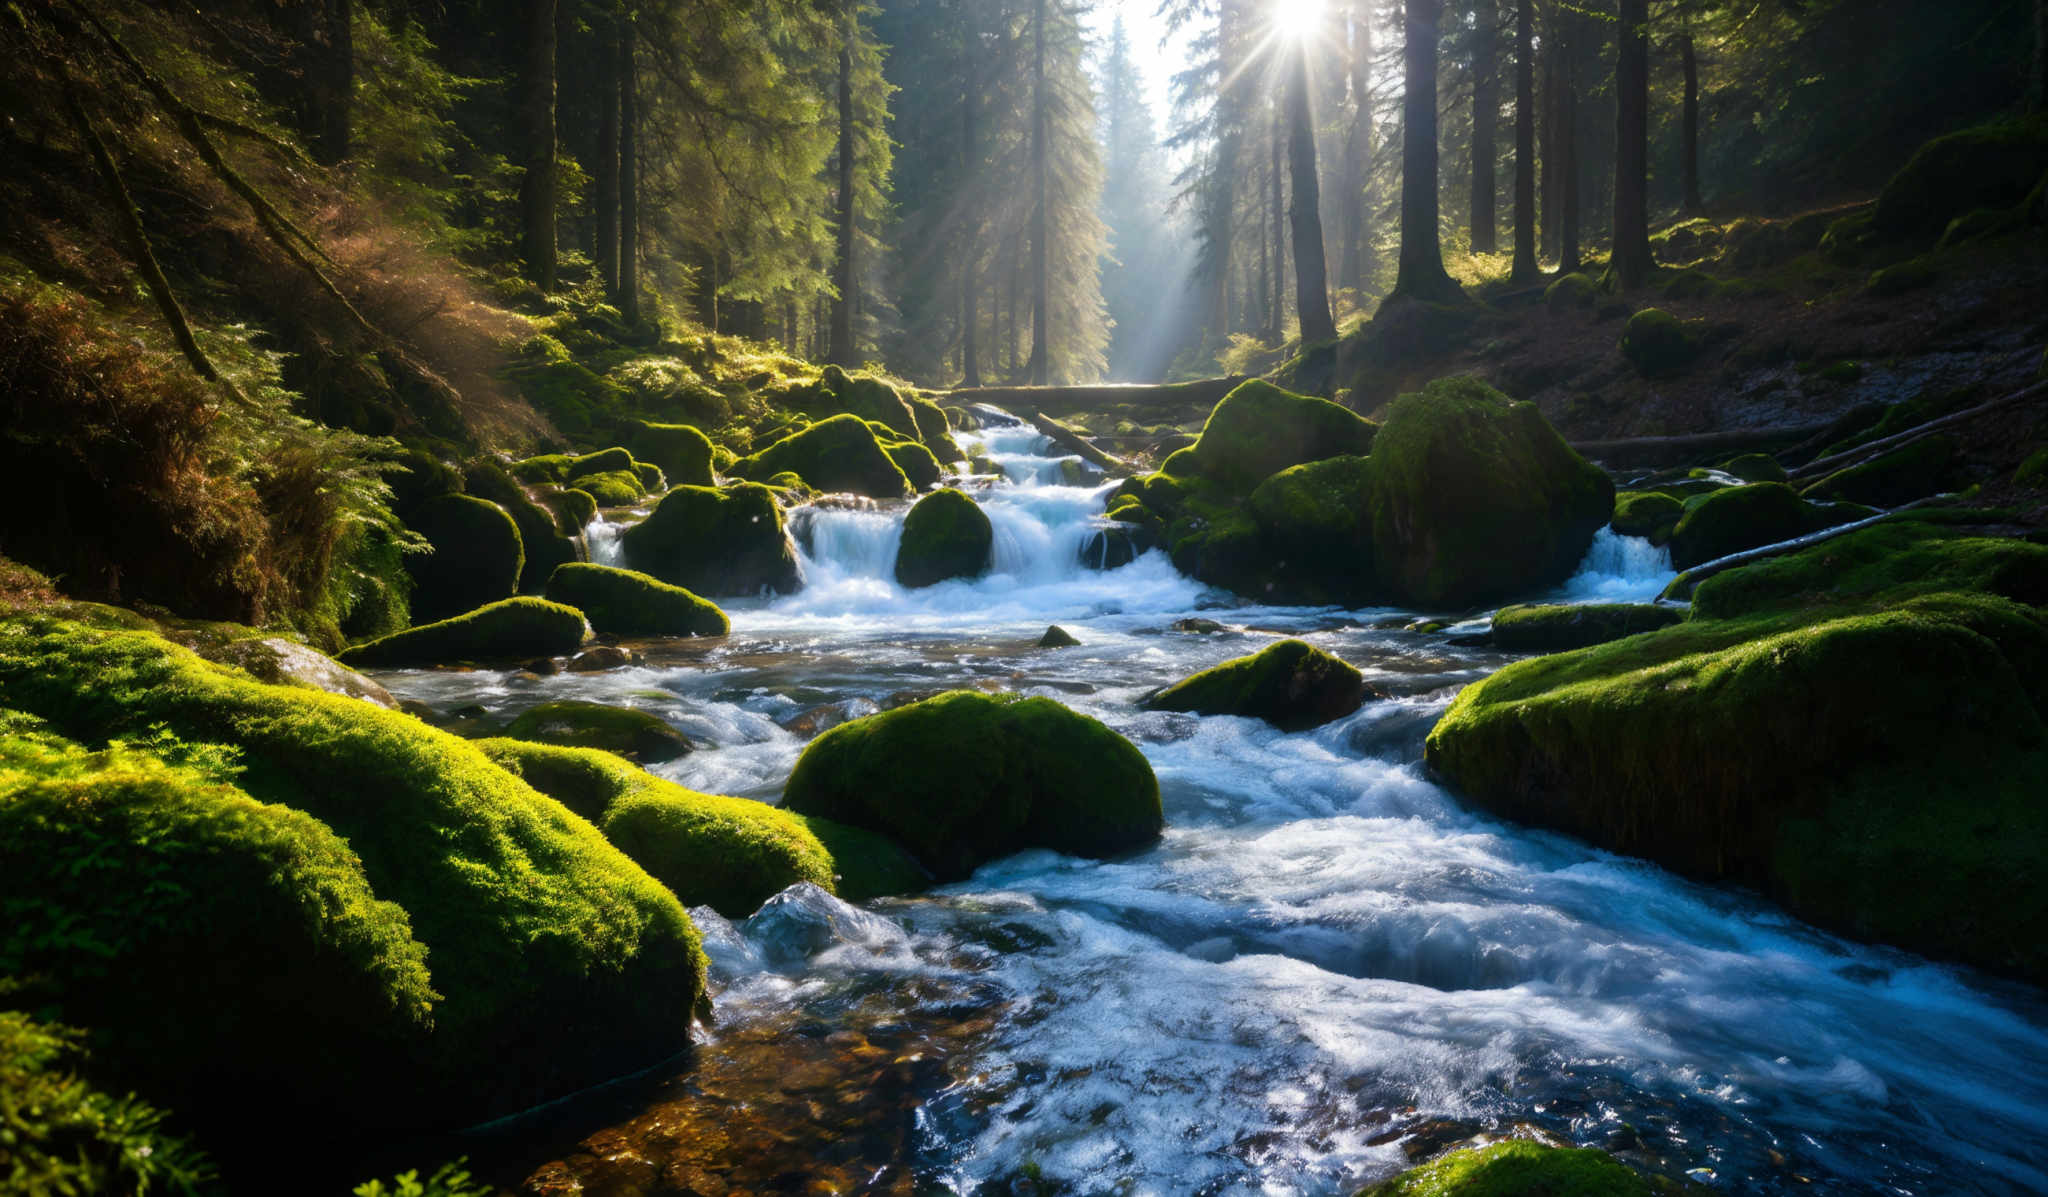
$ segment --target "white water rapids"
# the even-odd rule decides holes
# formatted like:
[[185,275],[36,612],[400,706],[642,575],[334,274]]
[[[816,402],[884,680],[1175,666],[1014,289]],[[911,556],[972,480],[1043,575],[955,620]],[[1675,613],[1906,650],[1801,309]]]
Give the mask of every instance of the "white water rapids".
[[[2048,1037],[2040,995],[1896,952],[1838,941],[1742,894],[1695,886],[1645,864],[1475,813],[1424,775],[1420,740],[1454,693],[1511,658],[1409,629],[1422,612],[1251,607],[1181,576],[1158,551],[1107,572],[1080,564],[1108,487],[1066,487],[1042,440],[1023,428],[977,438],[1008,479],[978,495],[998,534],[990,575],[906,593],[890,577],[903,509],[803,513],[805,589],[789,598],[732,604],[733,636],[680,662],[588,675],[405,673],[382,678],[404,697],[506,713],[556,697],[627,703],[658,712],[707,747],[660,770],[691,788],[774,800],[807,739],[780,725],[805,712],[857,717],[899,696],[979,684],[1050,695],[1106,722],[1141,746],[1161,780],[1169,829],[1155,848],[1109,863],[1031,852],[989,865],[968,882],[852,913],[820,893],[795,902],[827,931],[793,955],[771,919],[735,926],[699,911],[715,956],[721,1029],[797,1008],[827,1023],[857,995],[898,994],[913,1018],[912,980],[962,979],[1001,998],[996,1025],[917,1112],[922,1191],[967,1192],[1030,1161],[1077,1192],[1339,1194],[1408,1166],[1401,1142],[1448,1121],[1463,1134],[1521,1126],[1604,1147],[1730,1193],[2006,1194],[2048,1191]],[[1300,635],[1358,665],[1391,698],[1308,734],[1284,735],[1257,721],[1139,712],[1144,691],[1260,646],[1278,634]],[[1663,553],[1606,532],[1554,600],[1652,599],[1672,575]],[[1080,647],[1040,651],[1034,641],[1053,622],[1078,636]],[[1204,636],[1170,629],[1196,612],[1230,629]]]

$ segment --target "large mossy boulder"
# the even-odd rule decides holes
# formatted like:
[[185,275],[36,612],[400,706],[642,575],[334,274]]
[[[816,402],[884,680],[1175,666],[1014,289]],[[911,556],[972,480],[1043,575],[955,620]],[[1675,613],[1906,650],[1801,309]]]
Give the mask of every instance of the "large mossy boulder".
[[409,512],[405,522],[430,545],[432,552],[405,556],[405,568],[413,580],[411,608],[414,619],[425,623],[440,620],[516,595],[525,562],[523,542],[515,520],[496,504],[465,494],[446,494],[423,502]]
[[989,518],[972,498],[957,489],[944,489],[920,499],[906,516],[894,571],[898,583],[916,589],[954,578],[971,578],[981,573],[990,564],[994,532]]
[[836,364],[824,367],[819,384],[825,393],[824,399],[837,410],[851,413],[863,420],[877,422],[886,426],[898,436],[914,440],[919,439],[920,431],[914,409],[896,389],[885,381],[867,374],[849,374]]
[[531,597],[521,597],[492,603],[453,618],[420,626],[349,648],[337,659],[351,666],[394,668],[479,661],[501,661],[565,655],[577,651],[586,635],[583,613],[564,604]]
[[668,486],[711,486],[715,484],[712,444],[703,432],[690,425],[636,421],[626,429],[626,446],[636,462],[659,467]]
[[576,543],[560,533],[555,515],[534,501],[511,475],[495,461],[483,459],[471,463],[465,470],[466,493],[496,504],[510,516],[519,532],[524,557],[518,586],[520,593],[539,594],[556,567],[577,559]]
[[1699,356],[1703,345],[1702,333],[1693,323],[1681,320],[1662,310],[1652,308],[1635,313],[1627,322],[1620,344],[1622,353],[1641,375],[1647,378],[1665,378],[1679,373]]
[[481,740],[478,745],[499,764],[601,828],[607,839],[672,891],[687,907],[708,906],[731,919],[748,916],[770,897],[793,885],[808,881],[853,902],[924,889],[929,877],[902,849],[884,836],[745,799],[698,793],[639,769],[620,756],[594,749],[541,745],[513,739]]
[[1666,543],[1684,513],[1684,505],[1679,499],[1659,491],[1628,491],[1617,493],[1610,525],[1616,533],[1626,536],[1646,538],[1654,545],[1660,546]]
[[[164,1004],[209,986],[245,986],[278,1025],[275,1040],[297,1037],[274,1057],[279,1083],[241,1088],[237,1106],[344,1108],[346,1125],[455,1127],[514,1112],[649,1065],[681,1049],[701,987],[702,959],[695,930],[674,897],[582,820],[495,765],[472,745],[410,717],[343,697],[258,683],[145,632],[98,629],[38,616],[0,622],[0,706],[30,713],[91,749],[114,739],[176,742],[183,758],[240,766],[233,784],[252,799],[305,812],[343,839],[374,899],[403,909],[425,958],[428,1027],[410,1031],[404,1006],[388,998],[330,1018],[335,999],[289,997],[303,977],[336,977],[334,958],[241,939],[216,925],[188,938],[168,937],[149,948],[214,963],[125,974],[134,1027],[149,1049],[192,1060],[190,1084],[202,1084],[252,1043],[273,1044],[270,1030],[203,1016],[177,1021],[178,1035],[165,1036]],[[336,898],[298,907],[298,922],[369,910],[364,897],[341,898],[349,885],[344,859],[301,854],[296,865],[325,875]],[[387,1061],[361,1090],[343,1092],[352,1072],[323,1068],[333,1042],[386,1038],[363,1049],[366,1060]],[[389,989],[407,975],[394,965],[367,979]],[[251,812],[250,835],[265,823],[296,836],[288,823]],[[345,950],[366,953],[376,940],[344,935]],[[202,809],[249,810],[214,794]],[[95,908],[126,887],[109,886],[90,895]],[[395,937],[395,914],[385,911],[377,924]],[[191,887],[197,877],[174,868],[170,880]],[[253,915],[223,910],[228,927]],[[138,892],[126,901],[170,899]]]
[[1158,785],[1150,765],[1136,747],[1106,726],[1048,699],[957,691],[840,725],[814,740],[799,759],[786,788],[783,804],[792,811],[882,833],[897,840],[941,881],[961,880],[988,861],[1031,847],[1099,858],[1138,848],[1155,840],[1164,824]]
[[1373,568],[1372,522],[1370,516],[1372,460],[1368,457],[1344,455],[1281,470],[1258,484],[1244,505],[1268,549],[1270,572],[1278,590],[1288,601],[1356,605],[1371,601],[1379,592]]
[[1673,565],[1681,571],[1738,552],[1786,541],[1825,528],[1831,521],[1829,515],[1803,500],[1790,486],[1780,483],[1759,483],[1713,491],[1688,501],[1683,515],[1671,532],[1670,546]]
[[1705,579],[1692,596],[1695,619],[1720,620],[1846,604],[1879,606],[1948,591],[1991,594],[2034,607],[2048,606],[2048,547],[2021,540],[1963,535],[1955,530],[1896,518],[1795,553],[1760,561]]
[[721,636],[730,633],[730,622],[724,612],[713,603],[681,587],[671,585],[643,573],[588,563],[571,563],[560,566],[547,581],[547,598],[581,611],[597,634],[626,637],[659,636]]
[[1640,1174],[1598,1149],[1556,1147],[1525,1140],[1513,1140],[1482,1147],[1460,1149],[1360,1192],[1356,1197],[1655,1197],[1682,1192],[1677,1183]]
[[693,751],[695,746],[680,732],[658,716],[637,709],[585,701],[559,700],[534,706],[516,716],[504,732],[508,738],[564,747],[593,748],[639,762],[654,763],[677,759]]
[[1142,704],[1146,709],[1259,718],[1289,733],[1309,730],[1350,714],[1362,705],[1367,691],[1361,672],[1346,662],[1303,641],[1290,639],[1274,643],[1256,654],[1227,661],[1147,696]]
[[590,495],[600,508],[615,508],[632,506],[643,501],[648,493],[645,481],[637,470],[616,470],[578,476],[573,482],[573,487]]
[[1197,441],[1173,473],[1197,476],[1234,494],[1246,494],[1267,477],[1291,466],[1338,456],[1363,456],[1373,451],[1375,424],[1328,400],[1294,394],[1258,379],[1241,384],[1214,407]]
[[786,595],[802,587],[800,568],[773,490],[760,484],[747,484],[718,489],[685,486],[672,489],[648,517],[624,531],[620,544],[628,567],[701,595],[714,597],[755,596],[768,589]]
[[793,472],[818,491],[857,494],[880,499],[908,497],[915,491],[900,467],[892,460],[867,423],[854,414],[843,414],[829,417],[735,462],[726,472],[733,476],[760,481],[785,472]]
[[1374,447],[1371,478],[1374,565],[1380,584],[1397,600],[1424,608],[1459,608],[1553,585],[1569,577],[1613,511],[1614,487],[1607,475],[1571,449],[1531,403],[1515,403],[1475,378],[1451,378],[1430,383],[1419,393],[1400,396],[1389,406]]
[[1687,613],[1681,608],[1652,604],[1512,605],[1497,612],[1492,619],[1492,639],[1496,647],[1513,652],[1552,653],[1592,646],[1683,623]]
[[1890,508],[1941,492],[1954,478],[1959,449],[1953,437],[1938,435],[1892,451],[1867,462],[1831,473],[1801,492],[1802,497],[1815,500],[1840,501]]
[[1933,241],[1956,219],[1975,210],[2009,208],[2023,201],[2048,171],[2048,117],[2037,116],[2025,119],[2004,120],[1942,136],[1923,145],[1885,186],[1870,217],[1869,229],[1880,241]]

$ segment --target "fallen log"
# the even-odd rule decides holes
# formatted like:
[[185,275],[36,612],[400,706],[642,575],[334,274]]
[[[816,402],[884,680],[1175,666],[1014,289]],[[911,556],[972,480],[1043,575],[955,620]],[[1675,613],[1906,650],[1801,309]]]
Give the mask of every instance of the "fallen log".
[[1093,465],[1106,471],[1134,471],[1130,464],[1099,449],[1083,436],[1052,418],[1034,411],[1029,417],[1034,426],[1056,443]]
[[1583,456],[1611,467],[1626,468],[1673,464],[1705,456],[1765,448],[1774,445],[1804,441],[1827,429],[1829,423],[1673,436],[1580,441],[1571,444]]
[[1248,378],[1228,377],[1169,384],[1116,384],[1051,387],[985,387],[955,390],[945,394],[946,401],[961,405],[990,404],[1021,415],[1037,411],[1055,416],[1098,411],[1121,405],[1140,407],[1211,407]]
[[1717,574],[1769,558],[1801,550],[1875,525],[1907,512],[1954,498],[1954,494],[1941,494],[1914,501],[1875,515],[1780,542],[1734,553],[1703,563],[1681,573],[1667,587],[1659,599],[1688,600],[1698,584]]
[[2017,392],[1972,408],[1928,421],[1898,433],[1809,463],[1789,473],[1793,482],[1816,480],[1907,446],[1952,427],[1969,422],[2018,403],[2048,395],[2048,379],[2033,384]]

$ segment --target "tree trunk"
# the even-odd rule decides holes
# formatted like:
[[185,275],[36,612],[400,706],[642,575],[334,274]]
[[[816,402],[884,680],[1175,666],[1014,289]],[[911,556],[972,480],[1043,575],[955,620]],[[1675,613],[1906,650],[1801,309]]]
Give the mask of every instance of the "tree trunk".
[[353,21],[353,0],[324,0],[326,47],[318,59],[322,68],[319,89],[321,93],[319,129],[314,148],[317,159],[330,166],[347,158],[351,148],[351,127],[354,84],[352,27]]
[[1032,347],[1026,368],[1032,385],[1047,385],[1050,374],[1049,349],[1049,259],[1048,248],[1049,200],[1048,105],[1045,59],[1046,0],[1034,0],[1034,36],[1032,125],[1033,208],[1031,222],[1032,314],[1033,318]]
[[1547,22],[1543,53],[1542,103],[1539,127],[1539,170],[1538,255],[1556,257],[1560,252],[1560,218],[1562,209],[1561,134],[1564,97],[1565,14],[1553,7]]
[[556,289],[557,269],[555,234],[557,189],[556,108],[557,0],[527,0],[526,54],[521,82],[521,121],[525,155],[525,173],[521,185],[524,253],[528,278],[546,292]]
[[1462,299],[1462,292],[1443,267],[1439,235],[1437,86],[1440,0],[1405,0],[1403,169],[1400,261],[1394,294],[1435,301]]
[[594,169],[596,220],[595,262],[609,301],[617,307],[620,299],[619,270],[620,164],[619,151],[620,87],[618,18],[613,16],[600,25],[605,50],[598,67],[599,119]]
[[1651,263],[1648,240],[1647,177],[1648,48],[1646,26],[1648,0],[1619,0],[1617,72],[1617,130],[1613,227],[1614,238],[1612,264],[1618,287],[1624,291],[1638,289],[1647,279]]
[[640,292],[638,281],[639,212],[637,147],[638,103],[636,59],[637,30],[631,13],[621,13],[617,64],[620,108],[618,139],[619,199],[618,293],[620,310],[629,326],[640,322]]
[[2035,0],[2035,36],[2036,40],[2028,108],[2033,114],[2048,113],[2048,0]]
[[1569,58],[1562,67],[1563,85],[1560,103],[1559,253],[1560,273],[1576,273],[1582,265],[1581,232],[1581,170],[1578,145],[1578,99],[1575,64]]
[[855,274],[855,225],[854,114],[852,76],[853,40],[858,16],[850,10],[838,62],[838,136],[837,151],[836,240],[833,279],[836,294],[832,306],[829,360],[846,368],[859,364],[854,334]]
[[1352,117],[1345,148],[1340,209],[1343,239],[1338,284],[1362,295],[1366,291],[1369,255],[1367,226],[1373,133],[1373,117],[1370,72],[1373,49],[1370,24],[1371,0],[1353,0],[1350,18],[1350,87]]
[[1540,275],[1536,244],[1535,213],[1536,204],[1534,26],[1533,13],[1534,0],[1517,0],[1516,37],[1516,142],[1514,236],[1515,242],[1511,281],[1530,282]]
[[1287,97],[1292,204],[1289,211],[1295,259],[1296,299],[1300,344],[1305,348],[1333,341],[1337,335],[1328,297],[1313,119],[1310,104],[1307,68],[1307,47],[1294,46]]
[[1704,210],[1700,189],[1699,154],[1699,136],[1700,132],[1698,68],[1695,41],[1691,31],[1687,30],[1680,35],[1678,41],[1682,62],[1684,86],[1682,118],[1682,191],[1684,212],[1697,215]]
[[1272,274],[1266,300],[1268,343],[1278,344],[1284,333],[1286,266],[1287,260],[1283,153],[1288,137],[1285,127],[1287,117],[1282,104],[1275,104],[1271,138],[1269,170],[1269,202]]
[[1498,12],[1496,0],[1474,0],[1475,24],[1472,63],[1474,90],[1471,139],[1470,242],[1473,254],[1492,254],[1498,252],[1497,225],[1497,161],[1496,130],[1499,106],[1498,50],[1497,46]]

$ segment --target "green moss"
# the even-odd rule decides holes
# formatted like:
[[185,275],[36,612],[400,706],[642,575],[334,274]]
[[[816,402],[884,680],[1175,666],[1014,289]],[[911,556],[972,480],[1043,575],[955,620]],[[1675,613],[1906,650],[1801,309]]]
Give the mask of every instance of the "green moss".
[[892,460],[867,424],[855,415],[845,414],[825,419],[734,463],[727,472],[740,478],[763,479],[785,472],[794,472],[819,491],[854,493],[876,498],[906,497],[915,492],[901,468]]
[[1670,1182],[1654,1181],[1638,1174],[1605,1153],[1591,1148],[1559,1148],[1517,1139],[1480,1148],[1461,1149],[1361,1192],[1358,1197],[1645,1197],[1677,1190]]
[[533,501],[515,479],[493,460],[481,459],[470,464],[465,471],[466,493],[496,504],[510,516],[519,532],[524,557],[518,588],[523,593],[539,593],[556,567],[576,558],[575,544],[559,532],[556,520],[550,512]]
[[801,587],[801,574],[773,490],[755,483],[719,489],[680,486],[671,490],[645,520],[627,529],[620,539],[625,561],[631,568],[704,596],[753,596],[768,588],[787,595]]
[[1751,453],[1737,456],[1724,463],[1720,468],[1725,472],[1745,482],[1787,482],[1788,474],[1784,467],[1771,455],[1762,453]]
[[2033,452],[2015,471],[2013,481],[2018,485],[2039,486],[2048,483],[2048,448]]
[[1282,580],[1272,571],[1273,559],[1257,523],[1242,511],[1232,510],[1212,515],[1183,515],[1169,526],[1166,535],[1171,560],[1177,570],[1207,584],[1227,589],[1243,596],[1277,602],[1287,601],[1281,590]]
[[686,424],[665,424],[635,421],[629,427],[625,445],[637,461],[659,467],[665,476],[666,485],[712,486],[715,482],[712,460],[713,447],[708,437],[696,428]]
[[884,445],[885,452],[917,490],[924,491],[937,486],[944,473],[935,455],[922,444],[910,441],[895,441]]
[[1173,479],[1190,479],[1198,473],[1197,458],[1194,445],[1170,453],[1161,463],[1158,474]]
[[1196,474],[1236,494],[1247,493],[1267,477],[1290,466],[1340,455],[1366,455],[1372,448],[1376,426],[1356,414],[1330,401],[1293,394],[1257,379],[1233,389],[1213,410],[1183,466],[1176,466],[1177,452],[1162,469],[1169,474]]
[[1820,452],[1819,458],[1826,458],[1911,429],[1932,419],[1973,406],[1979,393],[1971,386],[1944,391],[1923,392],[1911,399],[1890,405],[1858,408],[1840,421],[1841,435]]
[[586,637],[582,612],[535,597],[521,597],[488,604],[456,617],[424,625],[352,647],[337,658],[351,666],[396,667],[555,656],[576,652]]
[[1944,491],[1953,476],[1958,454],[1956,442],[1948,435],[1937,435],[1889,452],[1873,460],[1832,473],[1801,492],[1808,500],[1843,501],[1888,508]]
[[1591,646],[1667,627],[1684,621],[1687,613],[1681,608],[1644,604],[1593,604],[1585,605],[1515,606],[1503,608],[1493,616],[1492,631],[1495,646],[1513,652],[1558,652]]
[[1931,260],[1921,256],[1877,270],[1869,276],[1864,289],[1867,294],[1878,297],[1891,297],[1932,286],[1939,279],[1939,270]]
[[971,578],[981,573],[990,563],[994,532],[987,516],[973,499],[957,489],[942,489],[917,501],[906,517],[894,570],[897,581],[906,587],[919,588],[954,578]]
[[1679,373],[1699,356],[1702,348],[1702,336],[1695,322],[1683,321],[1660,309],[1650,308],[1636,313],[1628,320],[1620,345],[1623,354],[1642,376],[1650,378],[1663,378]]
[[572,437],[581,436],[610,423],[623,408],[626,392],[619,386],[576,361],[538,360],[515,365],[508,374],[524,397],[559,429]]
[[916,425],[918,438],[940,463],[947,464],[965,461],[967,457],[950,434],[950,428],[943,410],[935,403],[926,399],[910,397],[906,398]]
[[1658,491],[1617,492],[1611,522],[1612,529],[1620,535],[1648,538],[1655,546],[1667,543],[1685,508],[1679,499]]
[[1372,523],[1369,515],[1372,463],[1369,457],[1341,456],[1282,470],[1265,480],[1250,494],[1245,509],[1257,525],[1269,553],[1269,572],[1277,586],[1291,601],[1356,605],[1371,601],[1379,592],[1373,569]]
[[590,494],[601,509],[631,506],[642,502],[647,496],[647,489],[639,473],[633,469],[582,475],[575,480],[576,488]]
[[555,489],[546,493],[542,498],[557,516],[558,526],[564,536],[580,535],[595,518],[598,510],[597,500],[589,492],[579,489]]
[[1692,596],[1697,618],[1717,620],[1846,604],[1876,608],[1943,591],[1985,592],[2030,605],[2048,605],[2048,547],[2011,539],[1975,537],[1938,525],[1891,520],[1791,554],[1758,562],[1706,579]]
[[410,512],[406,523],[432,547],[431,553],[408,555],[404,564],[414,583],[410,608],[415,618],[427,621],[441,620],[515,595],[526,560],[521,537],[514,520],[498,505],[466,495],[453,494],[431,499]]
[[866,374],[848,374],[837,366],[827,365],[818,384],[823,393],[819,402],[811,407],[813,414],[828,415],[836,411],[848,412],[865,421],[878,422],[888,427],[899,438],[917,439],[920,435],[915,411],[899,392],[887,382]]
[[202,1192],[213,1178],[213,1169],[195,1147],[161,1129],[165,1115],[134,1096],[116,1098],[78,1077],[71,1067],[82,1055],[79,1031],[37,1022],[21,1012],[0,1012],[0,1127],[4,1127],[5,1155],[0,1157],[0,1187],[21,1194],[129,1194]]
[[1932,240],[1954,220],[1978,208],[2008,208],[2022,201],[2048,168],[2048,119],[2001,120],[1939,137],[1923,145],[1885,186],[1871,215],[1870,232],[1883,241]]
[[1670,539],[1673,566],[1682,570],[1738,552],[1784,541],[1827,527],[1832,517],[1802,499],[1788,486],[1781,483],[1760,483],[1718,490],[1690,500]]
[[598,634],[619,636],[723,636],[730,632],[729,618],[716,605],[680,587],[673,586],[641,573],[594,564],[568,563],[557,569],[547,582],[548,598],[580,610]]
[[977,692],[958,691],[838,726],[811,742],[789,779],[784,804],[793,811],[883,833],[899,841],[940,880],[960,880],[987,861],[1033,846],[1087,856],[1106,856],[1140,847],[1156,838],[1164,822],[1156,779],[1141,752],[1104,725],[1046,698],[991,697]]
[[[25,617],[0,623],[0,704],[43,716],[61,733],[99,738],[140,735],[159,724],[188,745],[231,745],[245,769],[235,782],[249,797],[305,811],[346,840],[376,897],[406,910],[440,998],[426,1039],[404,1041],[405,1067],[384,1071],[347,1119],[449,1126],[513,1111],[646,1065],[682,1047],[702,977],[695,932],[673,897],[581,820],[494,765],[470,744],[398,713],[340,696],[256,683],[145,633],[90,629],[47,618]],[[310,1089],[316,1101],[334,1079],[304,1061],[321,1047],[314,1041],[304,1051],[277,1057],[297,1088],[251,1087],[247,1099],[277,1102]],[[280,1006],[299,1033],[317,1038],[350,1034],[348,1019],[310,1017],[288,1002]],[[272,952],[250,966],[263,985],[292,983]],[[167,1001],[172,981],[201,979],[182,967],[167,971],[151,1002]],[[153,1025],[153,1051],[177,1048]],[[197,1045],[196,1021],[179,1027]]]
[[1661,284],[1660,290],[1667,299],[1684,300],[1712,299],[1724,293],[1724,284],[1718,280],[1702,271],[1689,269],[1677,272]]
[[657,466],[650,463],[636,463],[633,473],[646,492],[651,495],[658,494],[666,490],[668,485],[664,472]]
[[564,747],[593,748],[638,761],[656,763],[686,756],[695,746],[667,722],[650,713],[631,708],[590,702],[565,700],[544,703],[520,713],[504,731],[508,737]]
[[1545,306],[1553,311],[1578,310],[1591,310],[1601,293],[1598,285],[1588,274],[1574,273],[1561,276],[1545,290]]
[[1430,383],[1421,393],[1398,397],[1389,407],[1373,454],[1372,501],[1375,569],[1390,595],[1425,608],[1459,607],[1559,583],[1573,572],[1598,529],[1612,518],[1615,491],[1608,477],[1573,451],[1530,403],[1515,403],[1475,379],[1453,378]]
[[1251,656],[1233,659],[1193,675],[1147,697],[1142,704],[1147,709],[1259,718],[1287,732],[1305,731],[1343,717],[1360,708],[1367,692],[1361,673],[1346,662],[1304,642],[1290,639],[1275,643]]

